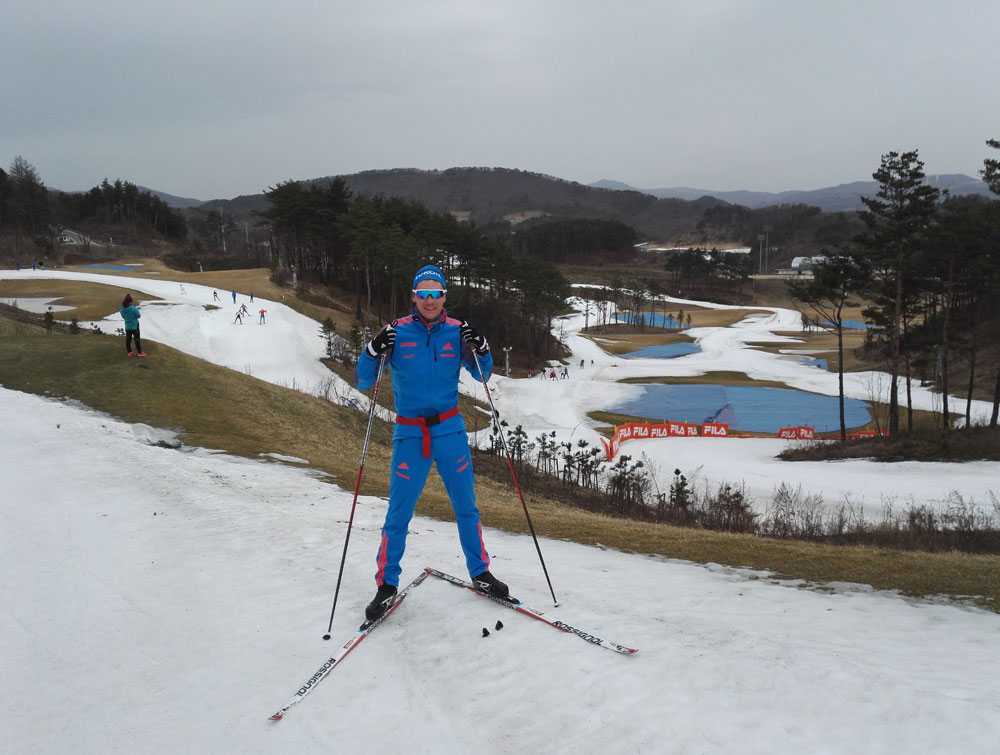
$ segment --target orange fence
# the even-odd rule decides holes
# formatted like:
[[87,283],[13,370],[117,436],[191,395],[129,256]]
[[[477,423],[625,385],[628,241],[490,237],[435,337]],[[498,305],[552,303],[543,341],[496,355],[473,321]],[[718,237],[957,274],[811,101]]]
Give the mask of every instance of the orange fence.
[[[675,422],[671,421],[660,424],[630,423],[614,427],[615,431],[610,441],[602,441],[608,460],[613,460],[623,442],[633,439],[642,439],[676,437],[699,437],[699,425],[693,423]],[[704,423],[701,427],[701,435],[715,437],[728,437],[728,425],[717,423]]]
[[[671,421],[659,424],[630,423],[614,427],[615,431],[610,441],[601,440],[609,462],[618,452],[621,444],[627,440],[678,437],[756,437],[748,435],[732,435],[727,424],[706,422],[701,424],[678,422]],[[814,427],[796,426],[779,429],[777,436],[781,439],[813,440],[816,436]],[[887,436],[888,432],[884,430],[863,430],[846,435],[851,439]]]

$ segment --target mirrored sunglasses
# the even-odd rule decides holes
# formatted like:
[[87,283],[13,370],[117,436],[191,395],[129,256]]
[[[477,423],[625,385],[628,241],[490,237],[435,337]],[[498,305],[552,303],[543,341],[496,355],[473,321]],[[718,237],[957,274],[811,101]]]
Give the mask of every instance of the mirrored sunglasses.
[[442,297],[446,294],[446,289],[413,289],[411,292],[421,299],[438,299]]

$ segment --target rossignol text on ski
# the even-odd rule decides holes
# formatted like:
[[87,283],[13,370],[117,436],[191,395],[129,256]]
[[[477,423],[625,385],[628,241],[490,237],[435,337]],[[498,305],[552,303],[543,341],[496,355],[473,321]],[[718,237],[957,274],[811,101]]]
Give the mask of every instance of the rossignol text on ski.
[[272,720],[281,720],[288,710],[299,702],[310,692],[358,645],[401,604],[410,590],[421,583],[429,575],[426,569],[404,588],[397,593],[394,603],[383,615],[372,621],[366,621],[361,625],[356,634],[349,639],[337,654],[327,659],[313,675],[297,690],[284,706],[268,718]]

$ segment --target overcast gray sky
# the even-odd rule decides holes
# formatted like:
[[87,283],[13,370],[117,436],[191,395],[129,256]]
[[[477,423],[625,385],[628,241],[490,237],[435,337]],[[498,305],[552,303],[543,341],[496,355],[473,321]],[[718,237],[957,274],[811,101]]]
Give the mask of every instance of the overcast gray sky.
[[396,167],[431,169],[467,166],[518,168],[588,184],[605,177],[643,188],[683,186],[721,190],[809,189],[869,178],[886,151],[918,149],[928,172],[977,174],[985,157],[997,157],[984,140],[1000,137],[1000,97],[998,93],[1000,5],[996,0],[691,0],[413,1],[268,0],[4,0],[0,23],[0,165],[6,170],[18,154],[33,164],[48,187],[74,191],[119,178],[181,196],[208,199],[258,193],[281,181]]

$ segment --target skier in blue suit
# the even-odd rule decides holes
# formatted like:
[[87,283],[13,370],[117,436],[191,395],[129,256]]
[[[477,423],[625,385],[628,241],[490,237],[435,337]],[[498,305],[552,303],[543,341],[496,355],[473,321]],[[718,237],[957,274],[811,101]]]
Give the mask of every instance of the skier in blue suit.
[[467,568],[477,590],[499,597],[509,597],[508,588],[488,571],[490,561],[482,539],[481,524],[475,501],[473,468],[464,419],[458,411],[458,379],[462,366],[479,380],[476,358],[487,380],[494,364],[486,337],[463,321],[448,317],[444,308],[447,290],[445,277],[439,268],[429,264],[418,271],[412,283],[412,314],[387,324],[367,345],[356,366],[357,388],[365,391],[376,381],[379,360],[384,357],[391,371],[397,417],[394,431],[389,503],[377,557],[377,594],[366,610],[366,618],[373,621],[385,613],[395,600],[408,526],[434,461],[453,505]]

